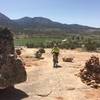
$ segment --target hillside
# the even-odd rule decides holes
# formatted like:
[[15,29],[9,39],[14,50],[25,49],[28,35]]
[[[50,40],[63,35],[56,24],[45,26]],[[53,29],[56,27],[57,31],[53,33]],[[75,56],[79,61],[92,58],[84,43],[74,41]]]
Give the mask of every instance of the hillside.
[[20,26],[12,20],[6,16],[4,14],[0,13],[0,27],[7,27],[14,31],[19,32],[16,30],[20,30]]
[[42,17],[33,17],[35,18],[28,17],[24,17],[20,19],[15,20],[11,19],[4,15],[5,14],[0,13],[0,27],[7,27],[14,31],[16,34],[21,33],[29,34],[34,35],[58,35],[62,36],[60,35],[73,34],[98,34],[100,33],[100,29],[98,28],[91,27],[75,24],[64,24],[50,20],[50,19]]

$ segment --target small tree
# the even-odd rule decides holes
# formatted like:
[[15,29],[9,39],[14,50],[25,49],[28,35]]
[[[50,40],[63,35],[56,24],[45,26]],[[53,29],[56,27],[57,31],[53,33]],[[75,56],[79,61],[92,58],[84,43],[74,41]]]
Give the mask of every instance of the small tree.
[[86,43],[85,42],[85,46],[86,50],[91,51],[95,51],[97,47],[96,42],[91,39],[88,39]]

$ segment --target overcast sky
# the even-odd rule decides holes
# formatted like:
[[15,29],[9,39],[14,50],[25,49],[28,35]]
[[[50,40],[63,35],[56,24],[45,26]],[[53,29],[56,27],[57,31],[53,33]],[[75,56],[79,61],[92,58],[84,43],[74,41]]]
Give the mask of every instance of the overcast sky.
[[27,16],[32,17],[45,17],[51,19],[51,20],[60,22],[68,24],[79,24],[91,26],[98,27],[100,27],[100,0],[0,0],[0,12],[4,14],[12,19],[16,19]]

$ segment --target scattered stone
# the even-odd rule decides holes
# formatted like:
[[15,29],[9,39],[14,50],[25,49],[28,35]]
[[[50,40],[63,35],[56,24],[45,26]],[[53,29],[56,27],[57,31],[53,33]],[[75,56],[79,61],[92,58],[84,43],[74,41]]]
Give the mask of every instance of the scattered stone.
[[71,87],[67,88],[67,90],[75,90],[75,88],[74,87]]
[[72,62],[73,60],[73,58],[69,57],[71,58],[65,57],[62,58],[64,62]]
[[64,100],[63,97],[56,97],[57,100]]
[[52,92],[53,91],[49,91],[47,94],[43,94],[41,93],[36,95],[38,96],[45,97],[49,96]]

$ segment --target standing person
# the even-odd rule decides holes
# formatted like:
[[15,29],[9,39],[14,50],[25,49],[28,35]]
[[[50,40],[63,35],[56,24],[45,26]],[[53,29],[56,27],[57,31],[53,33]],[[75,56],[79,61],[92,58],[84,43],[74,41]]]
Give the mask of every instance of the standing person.
[[54,68],[58,67],[58,61],[59,51],[60,51],[57,45],[58,44],[54,44],[54,47],[52,48],[53,60],[53,67],[56,67]]

